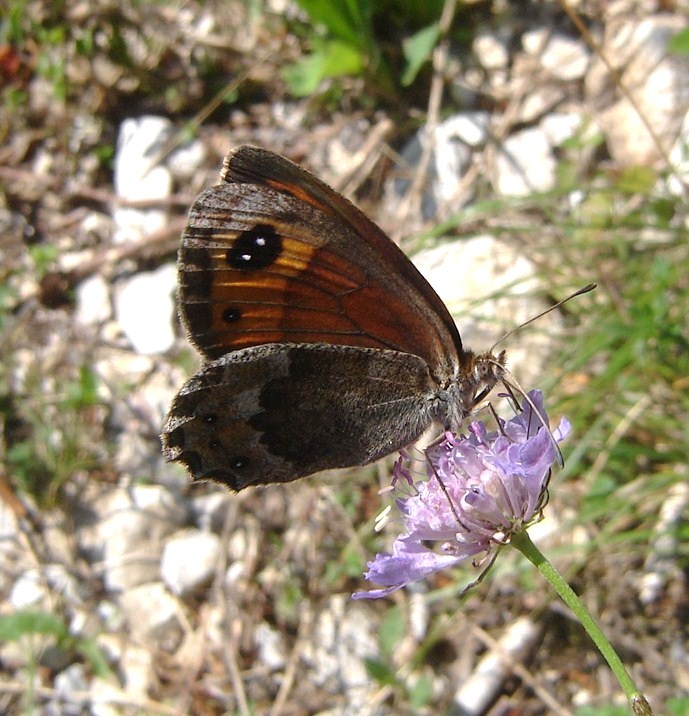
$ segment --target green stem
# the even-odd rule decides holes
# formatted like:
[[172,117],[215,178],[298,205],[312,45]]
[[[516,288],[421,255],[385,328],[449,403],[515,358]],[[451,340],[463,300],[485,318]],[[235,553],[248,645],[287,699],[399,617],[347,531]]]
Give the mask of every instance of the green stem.
[[637,716],[652,716],[652,710],[645,698],[636,687],[616,652],[588,611],[569,585],[532,542],[526,531],[522,530],[511,537],[511,544],[517,549],[530,561],[534,564],[576,616],[596,645],[614,673],[630,703],[633,713]]

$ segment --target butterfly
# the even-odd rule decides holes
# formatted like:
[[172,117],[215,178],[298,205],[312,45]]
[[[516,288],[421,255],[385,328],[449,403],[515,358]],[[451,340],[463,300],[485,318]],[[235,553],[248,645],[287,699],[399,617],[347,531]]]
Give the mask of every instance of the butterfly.
[[212,479],[237,491],[251,485],[287,482],[326,469],[368,464],[415,442],[433,423],[457,432],[466,417],[504,375],[505,354],[476,354],[464,348],[453,318],[438,295],[397,245],[352,203],[299,166],[277,154],[252,146],[240,146],[225,157],[219,184],[203,192],[194,202],[181,241],[178,264],[180,314],[190,340],[206,362],[175,396],[161,434],[165,458],[184,464],[194,479]]

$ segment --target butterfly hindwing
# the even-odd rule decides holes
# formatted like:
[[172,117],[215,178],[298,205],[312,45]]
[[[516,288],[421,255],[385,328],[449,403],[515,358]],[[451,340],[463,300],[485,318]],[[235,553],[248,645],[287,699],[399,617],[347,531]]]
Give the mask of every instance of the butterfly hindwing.
[[214,479],[236,490],[252,484],[288,481],[325,469],[368,463],[414,441],[433,421],[430,398],[435,387],[423,360],[395,352],[336,346],[274,344],[240,350],[226,355],[202,368],[180,391],[173,404],[162,436],[166,458],[184,463],[196,479]]

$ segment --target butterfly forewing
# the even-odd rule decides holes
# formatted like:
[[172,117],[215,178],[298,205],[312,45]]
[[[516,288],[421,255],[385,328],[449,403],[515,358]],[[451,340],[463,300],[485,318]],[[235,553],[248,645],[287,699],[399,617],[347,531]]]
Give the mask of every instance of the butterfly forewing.
[[252,147],[242,147],[227,158],[222,183],[203,193],[192,208],[180,251],[180,277],[182,312],[192,340],[206,357],[214,359],[232,350],[271,342],[324,343],[397,350],[417,355],[447,374],[458,362],[462,346],[453,321],[438,296],[394,243],[352,204],[296,165],[271,153]]

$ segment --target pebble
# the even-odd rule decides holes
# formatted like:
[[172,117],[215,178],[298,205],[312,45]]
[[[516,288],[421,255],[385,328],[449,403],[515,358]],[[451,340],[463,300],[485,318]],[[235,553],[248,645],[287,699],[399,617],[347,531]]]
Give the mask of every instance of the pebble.
[[177,270],[175,264],[167,263],[154,271],[137,273],[118,287],[115,297],[115,306],[117,319],[124,333],[130,342],[135,352],[145,355],[163,353],[173,346],[175,339],[174,323],[175,319],[175,295],[177,283]]
[[590,55],[583,41],[578,39],[559,34],[553,34],[547,28],[541,28],[524,34],[522,40],[524,49],[530,54],[538,55],[541,64],[551,75],[562,81],[571,81],[583,78],[590,62]]
[[181,606],[176,597],[170,594],[162,582],[154,582],[133,587],[126,590],[120,595],[120,604],[130,629],[131,636],[142,643],[154,642],[163,650],[173,652],[179,647],[183,634],[183,625],[185,621]]
[[177,596],[186,596],[196,591],[210,582],[215,572],[220,552],[220,539],[216,534],[192,529],[188,529],[171,535],[166,541],[162,554],[160,569],[162,579],[170,591]]
[[[168,168],[156,162],[170,137],[174,127],[168,118],[153,116],[144,116],[136,119],[126,119],[120,127],[115,158],[114,185],[118,198],[132,201],[161,200],[168,198],[172,191],[172,177]],[[168,221],[168,211],[164,208],[148,208],[118,207],[113,214],[116,226],[113,241],[117,244],[138,240],[164,229]]]
[[506,138],[499,150],[495,168],[497,176],[495,184],[496,191],[503,196],[508,197],[528,196],[536,193],[549,191],[554,187],[556,176],[556,162],[549,139],[541,128],[536,127],[519,131]]

